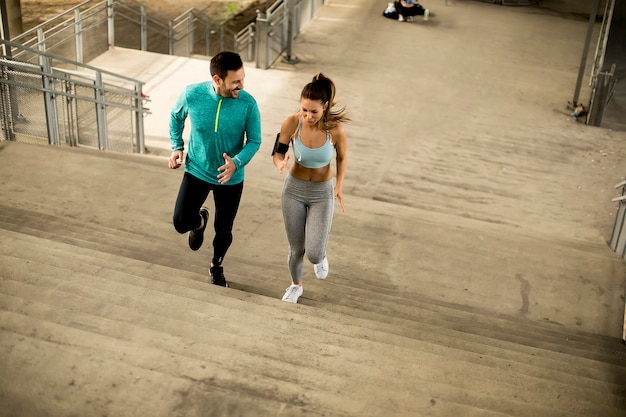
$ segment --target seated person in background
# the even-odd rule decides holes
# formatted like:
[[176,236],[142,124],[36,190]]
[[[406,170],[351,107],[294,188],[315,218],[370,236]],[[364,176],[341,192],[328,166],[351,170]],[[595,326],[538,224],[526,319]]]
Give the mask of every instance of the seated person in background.
[[399,15],[398,20],[401,21],[413,21],[413,16],[422,15],[425,22],[429,19],[429,10],[424,8],[415,0],[400,0],[398,1],[394,1],[395,8]]

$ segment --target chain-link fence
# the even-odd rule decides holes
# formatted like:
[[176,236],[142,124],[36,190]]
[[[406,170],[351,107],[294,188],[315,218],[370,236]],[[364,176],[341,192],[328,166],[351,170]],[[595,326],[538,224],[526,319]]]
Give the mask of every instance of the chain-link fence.
[[[0,57],[0,105],[3,115],[1,125],[4,140],[74,146],[78,145],[122,152],[146,152],[143,140],[143,118],[147,110],[143,108],[142,82],[40,52],[39,57],[40,65],[19,61],[7,55]],[[3,40],[1,46],[30,54],[36,52],[23,46]],[[79,67],[79,71],[52,66],[52,62],[62,62],[67,67]]]
[[[12,51],[12,57],[21,61],[39,64],[38,52],[45,52],[53,56],[58,56],[68,60],[83,63],[87,62],[107,51],[109,47],[108,23],[109,9],[106,1],[90,1],[82,4],[32,29],[12,38],[12,41],[30,49],[21,49],[17,48]],[[55,62],[55,66],[63,66],[65,62]]]

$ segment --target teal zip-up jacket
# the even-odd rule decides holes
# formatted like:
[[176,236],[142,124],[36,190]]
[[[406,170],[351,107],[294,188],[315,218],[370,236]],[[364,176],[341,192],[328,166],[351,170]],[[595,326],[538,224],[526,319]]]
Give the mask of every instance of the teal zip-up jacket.
[[215,91],[211,81],[190,85],[181,93],[171,111],[170,124],[170,139],[173,150],[184,150],[184,142],[182,135],[186,118],[189,117],[191,128],[185,166],[185,170],[192,175],[211,184],[218,184],[218,168],[225,163],[223,153],[230,155],[237,167],[227,185],[238,184],[244,180],[244,169],[259,149],[261,144],[261,124],[260,113],[255,99],[244,90],[240,90],[238,98],[227,98],[219,96]]

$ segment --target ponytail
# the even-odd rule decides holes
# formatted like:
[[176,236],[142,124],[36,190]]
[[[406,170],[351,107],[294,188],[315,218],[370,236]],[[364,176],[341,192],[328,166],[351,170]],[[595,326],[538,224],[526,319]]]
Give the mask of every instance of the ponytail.
[[327,127],[332,127],[340,123],[350,121],[345,112],[345,106],[335,110],[333,108],[337,103],[335,100],[335,85],[333,81],[325,76],[320,72],[313,77],[312,81],[303,88],[301,95],[301,99],[308,99],[318,101],[327,106],[320,121],[320,129],[325,131]]

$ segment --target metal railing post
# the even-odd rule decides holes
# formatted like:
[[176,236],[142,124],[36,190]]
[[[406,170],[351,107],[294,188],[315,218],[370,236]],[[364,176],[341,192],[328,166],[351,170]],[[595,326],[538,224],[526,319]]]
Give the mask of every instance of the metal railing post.
[[285,0],[285,11],[287,19],[287,27],[286,62],[292,62],[293,58],[293,44],[295,23],[294,20],[294,5],[295,0]]
[[189,13],[188,16],[188,34],[189,32],[188,41],[188,51],[189,51],[187,55],[190,56],[194,53],[194,37],[195,33],[194,26],[194,18],[193,13]]
[[137,129],[136,135],[137,135],[136,141],[137,143],[137,152],[143,154],[145,153],[144,123],[143,106],[143,99],[142,84],[138,83],[136,87],[137,98],[135,100],[135,118]]
[[40,54],[40,61],[43,75],[42,78],[42,85],[44,92],[44,104],[48,134],[48,144],[60,145],[60,141],[58,125],[58,116],[56,102],[56,94],[54,94],[54,88],[52,80],[53,73],[52,71],[51,58]]
[[267,69],[267,49],[269,49],[269,40],[268,21],[265,14],[257,10],[257,16],[255,25],[257,34],[255,38],[256,68]]
[[579,104],[578,102],[582,81],[584,75],[587,59],[590,42],[593,31],[596,18],[599,8],[600,4],[600,0],[595,0],[589,17],[588,28],[580,64],[578,77],[575,89],[573,98],[571,104],[572,108],[576,108]]
[[[1,30],[0,37],[4,40],[11,40],[10,32],[8,16],[8,11],[6,1],[2,0],[0,3],[0,14],[1,24],[0,28]],[[4,56],[11,58],[12,54],[11,48],[3,43],[2,47]]]
[[75,9],[74,14],[75,45],[76,61],[82,63],[84,63],[83,43],[82,28],[81,14],[79,9]]
[[107,111],[105,102],[103,81],[101,71],[96,71],[96,79],[94,83],[96,100],[96,119],[99,150],[108,150],[108,141],[107,116],[106,118]]
[[626,234],[624,228],[626,224],[626,180],[615,185],[615,189],[620,189],[620,196],[613,198],[612,201],[617,203],[618,205],[616,212],[613,230],[609,244],[610,248],[619,255],[623,257],[624,256],[623,249],[626,245]]
[[168,24],[169,40],[168,38],[169,48],[169,55],[173,55],[175,54],[174,47],[175,49],[174,40],[175,35],[174,33],[174,29],[173,22],[171,19]]
[[[15,109],[17,100],[15,98],[15,94],[12,90],[10,85],[3,83],[0,86],[0,92],[2,95],[0,99],[4,129],[4,136],[6,140],[15,141],[15,136],[13,121],[17,114]],[[0,78],[9,80],[8,69],[5,65],[1,65],[1,73]],[[10,50],[10,46],[4,45],[8,51]]]
[[108,45],[109,49],[115,45],[115,36],[114,13],[114,0],[106,0],[107,4],[107,25],[108,41]]
[[40,29],[37,29],[37,50],[45,52],[46,50],[46,45],[44,33],[42,28],[38,28]]
[[145,9],[145,6],[142,4],[140,9],[141,13],[140,21],[141,31],[141,50],[143,51],[147,51],[147,17]]
[[254,39],[256,35],[254,26],[250,25],[249,24],[247,31],[247,35],[248,39],[250,39],[247,44],[248,45],[247,50],[247,54],[246,56],[247,60],[252,60],[254,55],[254,48],[255,46]]

